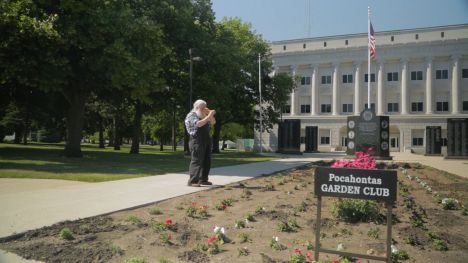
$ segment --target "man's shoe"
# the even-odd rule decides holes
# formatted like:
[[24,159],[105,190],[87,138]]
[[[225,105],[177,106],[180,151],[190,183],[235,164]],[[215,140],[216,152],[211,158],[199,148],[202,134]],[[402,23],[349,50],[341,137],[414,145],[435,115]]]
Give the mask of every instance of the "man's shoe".
[[187,186],[196,187],[200,187],[200,183],[192,183]]
[[204,182],[199,183],[202,185],[212,185],[212,182],[206,181]]

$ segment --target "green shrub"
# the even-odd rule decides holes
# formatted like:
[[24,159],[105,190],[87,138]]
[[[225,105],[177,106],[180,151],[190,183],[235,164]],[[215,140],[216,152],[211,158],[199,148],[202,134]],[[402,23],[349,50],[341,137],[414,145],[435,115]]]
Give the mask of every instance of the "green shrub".
[[191,206],[186,209],[186,215],[189,217],[193,217],[191,218],[195,217],[197,210],[195,207]]
[[298,253],[299,254],[295,254],[291,255],[291,256],[288,262],[291,263],[307,263],[307,259],[305,255]]
[[334,216],[347,222],[355,223],[358,222],[367,222],[379,219],[379,207],[376,201],[345,199],[339,198],[333,205],[333,212]]
[[240,233],[238,234],[239,242],[241,243],[250,242],[251,240],[248,234],[246,233]]
[[142,223],[142,220],[138,217],[134,215],[130,215],[127,219],[127,221],[128,221],[134,224],[138,224],[137,225]]
[[112,250],[113,254],[118,255],[122,255],[124,254],[124,250],[117,245],[116,244],[112,244],[111,247],[111,252]]
[[396,253],[392,253],[391,258],[391,262],[396,263],[401,261],[402,260],[408,260],[409,258],[409,256],[407,252],[403,250],[401,250]]
[[159,263],[171,263],[173,262],[169,260],[166,258],[162,257],[159,259]]
[[251,222],[254,222],[255,220],[254,216],[250,213],[249,212],[246,216],[246,219]]
[[447,251],[448,249],[448,247],[445,241],[441,239],[433,239],[432,244],[432,245],[435,250],[442,251]]
[[295,230],[286,222],[281,222],[279,223],[278,224],[278,230],[281,232],[292,232]]
[[245,224],[244,220],[240,219],[236,220],[235,224],[236,228],[240,229],[241,228],[245,228]]
[[126,259],[125,263],[146,263],[146,260],[142,258],[131,258],[127,260]]
[[150,225],[152,229],[156,232],[162,232],[167,230],[167,226],[164,223],[156,221],[151,221]]
[[162,214],[162,212],[160,208],[156,207],[153,207],[149,209],[149,213],[152,215],[158,215]]
[[62,239],[67,240],[73,240],[74,238],[72,231],[68,228],[63,228],[60,232],[60,234],[59,234]]

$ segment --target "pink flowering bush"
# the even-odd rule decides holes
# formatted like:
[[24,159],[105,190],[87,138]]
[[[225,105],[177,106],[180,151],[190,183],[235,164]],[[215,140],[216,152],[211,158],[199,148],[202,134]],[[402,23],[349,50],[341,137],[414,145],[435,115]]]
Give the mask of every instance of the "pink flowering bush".
[[356,152],[356,158],[351,160],[349,159],[338,160],[333,163],[331,167],[334,168],[349,168],[370,169],[377,169],[377,164],[375,160],[372,156],[373,151],[372,147],[367,149],[362,152]]

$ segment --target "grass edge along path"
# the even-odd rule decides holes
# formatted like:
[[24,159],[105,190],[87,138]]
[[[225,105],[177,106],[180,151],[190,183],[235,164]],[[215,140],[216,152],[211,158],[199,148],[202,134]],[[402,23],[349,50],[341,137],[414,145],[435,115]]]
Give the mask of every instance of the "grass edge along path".
[[[188,171],[190,159],[180,148],[175,152],[171,151],[169,147],[165,147],[165,151],[159,151],[159,146],[150,146],[144,145],[140,146],[140,155],[129,154],[129,145],[124,145],[120,151],[115,151],[110,147],[102,149],[92,144],[84,144],[82,148],[84,158],[67,158],[63,156],[63,144],[50,144],[34,143],[27,145],[21,145],[5,143],[0,143],[0,178],[59,179],[86,182],[101,182],[173,173]],[[255,153],[249,152],[221,151],[221,154],[212,154],[212,168],[226,166],[268,161],[279,159],[275,157],[261,156]]]

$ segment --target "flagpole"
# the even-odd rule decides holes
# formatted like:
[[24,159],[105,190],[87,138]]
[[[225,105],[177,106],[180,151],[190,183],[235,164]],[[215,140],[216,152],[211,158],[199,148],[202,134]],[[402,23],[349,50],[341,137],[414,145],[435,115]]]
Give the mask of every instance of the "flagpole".
[[260,153],[263,153],[262,136],[263,129],[263,125],[262,106],[262,99],[261,80],[261,56],[259,52],[258,57],[258,63],[259,73],[258,78],[259,84],[258,82],[259,88],[259,103],[260,121],[260,132],[259,136],[260,148]]
[[371,108],[370,95],[371,74],[370,67],[371,64],[370,59],[370,8],[368,5],[368,104],[367,108],[369,109]]

